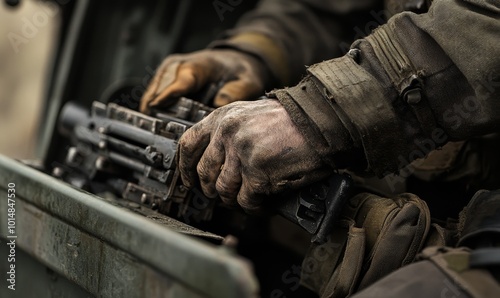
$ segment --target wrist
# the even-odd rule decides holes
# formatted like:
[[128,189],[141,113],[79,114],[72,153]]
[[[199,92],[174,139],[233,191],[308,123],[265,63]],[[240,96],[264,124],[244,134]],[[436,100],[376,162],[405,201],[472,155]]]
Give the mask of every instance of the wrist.
[[267,96],[278,99],[290,115],[291,119],[324,162],[335,168],[348,168],[362,170],[366,169],[366,162],[359,137],[351,134],[350,130],[346,127],[347,119],[336,109],[327,95],[323,93],[324,89],[319,81],[308,74],[297,86],[289,88],[273,91]]

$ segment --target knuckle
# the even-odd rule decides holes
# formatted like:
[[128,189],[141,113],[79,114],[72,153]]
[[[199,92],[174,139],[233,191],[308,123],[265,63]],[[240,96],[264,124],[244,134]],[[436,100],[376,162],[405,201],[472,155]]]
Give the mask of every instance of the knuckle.
[[216,190],[218,194],[222,197],[229,197],[233,198],[236,196],[237,192],[234,185],[231,185],[222,179],[218,179],[215,185]]
[[238,203],[247,213],[252,214],[254,213],[257,214],[260,212],[263,201],[263,197],[254,193],[250,192],[245,192],[243,191],[238,194],[237,201]]
[[208,174],[208,170],[205,162],[201,161],[200,161],[196,167],[199,179],[200,179],[200,182],[206,183],[210,182],[210,178]]
[[226,115],[222,116],[221,121],[219,127],[221,133],[225,136],[232,136],[236,135],[240,128],[241,124],[241,120],[238,116],[231,113],[227,113]]
[[225,119],[224,119],[219,128],[220,131],[222,135],[228,137],[226,136],[234,135],[235,131],[236,129],[237,131],[237,125],[233,125],[233,122],[230,118],[229,120]]
[[178,166],[181,173],[181,176],[184,177],[189,178],[189,176],[192,170],[193,170],[191,166],[190,165],[190,160],[185,158],[181,158],[183,159],[180,159],[179,164]]
[[247,195],[247,194],[242,193],[242,191],[238,194],[237,198],[237,202],[241,207],[245,209],[248,208],[249,204],[249,199]]
[[188,129],[184,135],[186,134],[190,135],[194,135],[200,133],[205,125],[206,122],[207,124],[210,118],[208,118],[210,115],[203,119],[202,120],[194,125],[189,129]]
[[221,194],[219,194],[220,197],[222,202],[227,205],[230,206],[237,206],[238,204],[236,198],[236,196],[228,196]]
[[255,209],[256,207],[255,203],[252,200],[247,194],[239,194],[237,198],[237,202],[242,208],[246,210],[246,211]]
[[203,121],[207,120],[208,119],[216,118],[220,118],[224,116],[227,112],[226,106],[225,106],[217,108],[213,111],[202,120]]
[[249,181],[248,184],[248,188],[251,189],[253,194],[269,194],[270,192],[271,185],[270,181],[266,179],[267,180],[258,179],[260,180]]
[[194,134],[192,130],[188,130],[182,135],[178,142],[182,154],[183,151],[189,152],[193,150],[196,144],[195,143],[197,142],[193,142],[194,136]]
[[182,60],[183,55],[181,54],[171,54],[163,60],[158,69],[159,70],[161,70],[165,68],[169,65],[175,62]]
[[187,135],[187,131],[180,139],[178,142],[179,150],[180,150],[180,154],[185,153],[183,152],[189,151],[190,147],[190,143],[189,138]]
[[180,169],[181,171],[181,179],[183,184],[189,187],[191,187],[192,186],[192,182],[189,174],[182,170],[182,168]]

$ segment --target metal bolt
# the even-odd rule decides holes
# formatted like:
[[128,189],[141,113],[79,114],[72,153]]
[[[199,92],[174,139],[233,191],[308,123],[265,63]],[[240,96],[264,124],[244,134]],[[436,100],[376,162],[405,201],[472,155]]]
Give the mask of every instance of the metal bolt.
[[152,146],[147,146],[145,150],[145,153],[148,160],[154,163],[155,163],[161,160],[162,156],[162,154],[158,152],[157,151],[156,147]]
[[359,63],[360,51],[359,49],[353,48],[355,49],[350,49],[347,54],[349,56],[356,62]]
[[148,198],[147,194],[143,193],[141,196],[141,203],[143,204],[147,204],[148,202]]
[[144,120],[142,119],[140,119],[138,123],[138,125],[140,128],[144,128],[145,124]]
[[222,241],[222,245],[228,248],[235,249],[236,249],[238,244],[238,240],[235,236],[231,235],[227,235]]
[[166,183],[169,176],[168,172],[163,172],[158,176],[158,180],[163,183]]
[[71,147],[68,152],[67,158],[67,162],[73,166],[79,166],[81,163],[83,158],[80,151],[76,148],[75,147]]
[[152,161],[156,162],[160,157],[161,159],[161,154],[157,152],[153,152],[150,157]]
[[55,167],[53,170],[52,174],[54,177],[58,177],[58,178],[62,177],[62,176],[64,172],[64,170],[63,169],[59,167]]
[[99,170],[101,170],[105,168],[107,164],[107,161],[105,157],[101,156],[100,156],[96,159],[95,163],[95,167]]
[[123,119],[127,119],[127,113],[123,111],[119,111],[117,116],[119,117],[116,117],[120,120]]
[[421,90],[420,88],[415,88],[407,91],[404,96],[407,103],[412,105],[417,104],[421,101],[422,97]]

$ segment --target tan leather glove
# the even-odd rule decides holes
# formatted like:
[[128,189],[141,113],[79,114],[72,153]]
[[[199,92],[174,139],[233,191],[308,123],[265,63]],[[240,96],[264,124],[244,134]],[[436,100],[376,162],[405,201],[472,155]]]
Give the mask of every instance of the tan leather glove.
[[[347,297],[379,280],[395,270],[412,262],[426,241],[430,226],[430,212],[425,202],[415,195],[407,193],[399,195],[393,198],[384,198],[370,193],[360,193],[350,199],[343,209],[341,216],[327,242],[323,244],[312,244],[303,262],[301,277],[301,283],[318,294],[323,298]],[[385,297],[379,293],[375,297]]]
[[188,54],[169,55],[161,64],[141,100],[140,108],[141,112],[148,113],[150,107],[168,104],[169,100],[197,92],[210,85],[222,83],[222,86],[215,96],[214,101],[215,106],[222,106],[235,101],[254,99],[263,93],[270,76],[263,62],[254,56],[234,49],[208,49]]
[[178,164],[184,184],[190,187],[195,187],[199,178],[202,191],[209,197],[216,197],[217,193],[225,203],[233,205],[237,203],[247,211],[252,213],[260,211],[262,200],[267,195],[279,192],[289,188],[297,188],[321,179],[331,173],[332,169],[309,144],[293,123],[286,111],[277,100],[264,99],[250,102],[236,102],[218,109],[184,133],[179,142]]

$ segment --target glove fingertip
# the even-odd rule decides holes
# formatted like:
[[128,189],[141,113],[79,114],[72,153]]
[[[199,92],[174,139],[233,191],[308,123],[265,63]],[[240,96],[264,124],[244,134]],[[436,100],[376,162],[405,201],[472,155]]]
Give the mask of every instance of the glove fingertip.
[[235,101],[231,96],[225,93],[218,93],[214,100],[214,106],[219,107],[226,105]]

